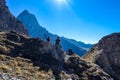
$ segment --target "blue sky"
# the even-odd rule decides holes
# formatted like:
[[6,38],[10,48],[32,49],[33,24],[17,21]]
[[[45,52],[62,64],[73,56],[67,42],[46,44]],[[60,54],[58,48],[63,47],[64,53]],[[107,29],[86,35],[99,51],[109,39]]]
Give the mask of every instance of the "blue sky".
[[46,28],[49,32],[60,35],[60,36],[64,36],[68,38],[76,39],[78,41],[82,41],[86,43],[95,43],[99,41],[103,36],[116,32],[120,32],[120,0],[66,0],[66,2],[63,2],[59,3],[58,1],[54,0],[13,0],[7,0],[7,4],[11,12],[16,16],[25,9],[26,9],[31,13],[35,14],[38,20],[40,25]]

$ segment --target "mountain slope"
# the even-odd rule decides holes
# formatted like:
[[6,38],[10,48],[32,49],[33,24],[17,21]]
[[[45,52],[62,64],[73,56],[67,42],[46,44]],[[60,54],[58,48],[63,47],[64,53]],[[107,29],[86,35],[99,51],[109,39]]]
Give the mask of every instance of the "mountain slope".
[[113,34],[103,37],[99,42],[99,43],[94,46],[83,58],[90,62],[93,62],[97,64],[102,67],[104,71],[105,71],[115,79],[113,80],[120,80],[120,33],[113,33]]
[[64,54],[64,53],[59,46],[55,46],[47,42],[42,41],[40,38],[32,38],[15,33],[11,32],[0,32],[0,79],[3,80],[18,80],[16,79],[25,80],[44,80],[42,79],[49,80],[72,80],[114,80],[98,66],[92,63],[89,63],[83,60],[78,56],[74,54],[72,55],[68,55]]
[[[57,35],[53,35],[55,34],[50,33],[44,28],[38,24],[36,17],[32,14],[31,14],[26,10],[25,10],[17,17],[20,21],[24,22],[23,23],[27,28],[29,32],[29,33],[32,37],[36,37],[40,36],[43,40],[46,40],[46,36],[50,36],[52,44],[53,43],[55,43],[55,39],[59,36]],[[86,49],[81,48],[81,47],[76,45],[62,37],[60,38],[61,40],[61,44],[64,50],[67,51],[68,49],[72,49],[73,51],[74,52],[80,55],[81,56],[85,54],[87,52]],[[88,50],[88,47],[87,48]]]
[[15,31],[22,34],[28,35],[28,31],[27,30],[21,22],[11,14],[8,8],[5,3],[6,3],[5,0],[0,0],[0,31]]

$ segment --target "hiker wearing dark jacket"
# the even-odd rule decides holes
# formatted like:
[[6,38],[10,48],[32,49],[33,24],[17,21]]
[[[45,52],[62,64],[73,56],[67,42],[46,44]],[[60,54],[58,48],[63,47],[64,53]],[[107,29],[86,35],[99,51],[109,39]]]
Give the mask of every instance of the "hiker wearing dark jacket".
[[60,46],[60,38],[58,36],[56,40],[56,45]]

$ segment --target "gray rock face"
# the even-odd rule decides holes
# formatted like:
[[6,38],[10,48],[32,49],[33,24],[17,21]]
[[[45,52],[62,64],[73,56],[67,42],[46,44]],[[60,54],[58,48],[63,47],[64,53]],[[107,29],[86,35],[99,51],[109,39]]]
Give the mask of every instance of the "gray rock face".
[[15,31],[21,34],[23,34],[28,35],[28,31],[27,30],[22,23],[13,16],[10,12],[7,6],[6,5],[6,1],[4,0],[0,0],[0,30],[3,31]]
[[87,60],[88,61],[96,63],[104,69],[104,71],[105,71],[111,75],[115,80],[120,80],[120,33],[116,33],[109,35],[101,39],[98,44],[91,49],[83,58]]

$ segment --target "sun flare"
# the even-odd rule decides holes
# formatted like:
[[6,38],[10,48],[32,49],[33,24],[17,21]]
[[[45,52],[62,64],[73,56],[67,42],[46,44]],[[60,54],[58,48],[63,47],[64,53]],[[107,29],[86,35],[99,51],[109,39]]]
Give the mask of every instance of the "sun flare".
[[65,0],[54,0],[57,2],[55,3],[62,4],[66,4],[68,2]]
[[67,1],[65,0],[56,0],[57,2],[62,3],[63,1],[63,3]]

